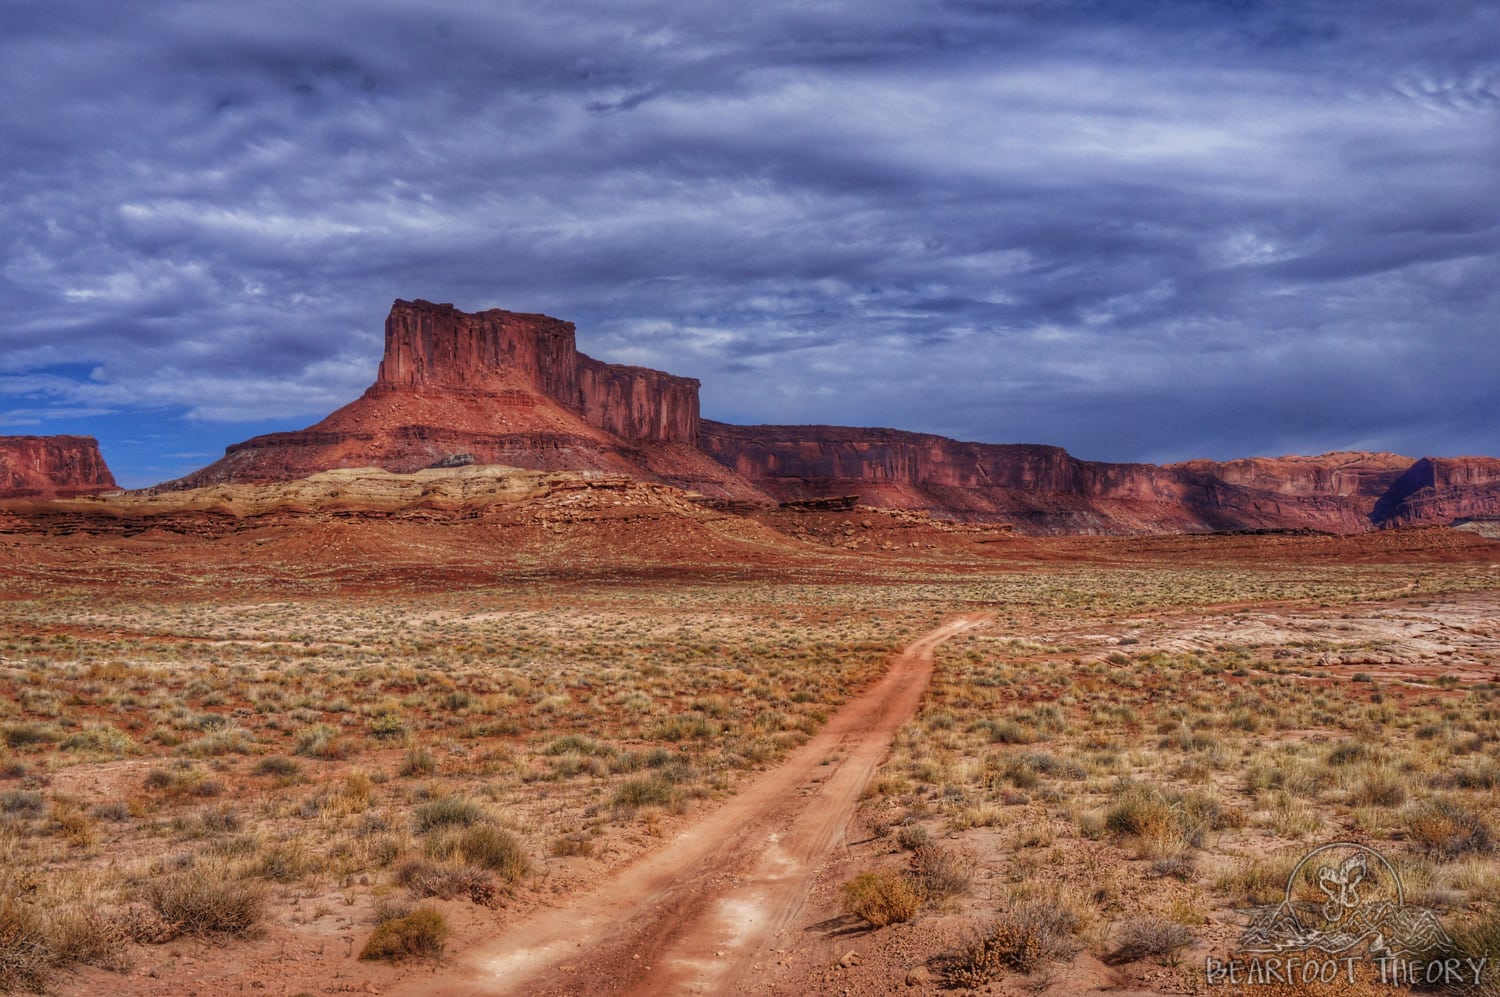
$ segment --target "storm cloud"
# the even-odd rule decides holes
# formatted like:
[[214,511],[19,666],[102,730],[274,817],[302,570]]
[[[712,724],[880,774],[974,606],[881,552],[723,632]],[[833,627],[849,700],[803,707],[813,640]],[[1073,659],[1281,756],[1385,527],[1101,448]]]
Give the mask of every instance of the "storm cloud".
[[396,296],[550,313],[576,322],[585,353],[701,378],[705,416],[731,421],[891,425],[986,441],[1055,443],[1089,459],[1164,460],[1363,448],[1421,454],[1500,453],[1500,54],[1500,8],[1489,2],[1171,2],[549,3],[130,3],[10,0],[0,21],[0,432],[95,432],[123,482],[140,485],[187,471],[249,433],[302,426],[355,396],[374,378],[384,314]]

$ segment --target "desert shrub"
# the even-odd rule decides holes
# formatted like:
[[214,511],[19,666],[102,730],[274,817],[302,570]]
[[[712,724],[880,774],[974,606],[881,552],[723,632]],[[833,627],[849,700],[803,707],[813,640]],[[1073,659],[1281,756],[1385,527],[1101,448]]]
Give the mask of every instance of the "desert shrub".
[[1407,832],[1413,841],[1430,855],[1450,859],[1468,852],[1486,852],[1493,846],[1493,833],[1488,824],[1477,814],[1456,802],[1439,798],[1423,802],[1411,808],[1406,817]]
[[12,883],[0,884],[0,992],[18,990],[43,991],[54,971],[78,964],[89,964],[122,971],[129,966],[128,934],[119,921],[87,902],[63,902],[56,896],[45,897],[26,903],[11,894]]
[[122,800],[113,800],[96,805],[91,812],[96,819],[114,822],[124,822],[132,817],[128,803]]
[[76,964],[92,965],[120,971],[128,968],[131,961],[128,946],[129,936],[125,925],[117,918],[85,903],[75,903],[57,907],[50,911],[46,921],[53,964],[60,967]]
[[19,748],[58,742],[62,736],[58,730],[50,725],[25,722],[0,725],[0,738],[9,748]]
[[283,779],[291,779],[297,777],[301,771],[301,766],[295,759],[282,756],[271,756],[260,759],[251,770],[256,774],[276,777]]
[[1478,986],[1471,992],[1484,997],[1500,997],[1500,961],[1496,957],[1496,953],[1500,953],[1500,910],[1492,907],[1485,913],[1457,925],[1452,932],[1454,949],[1451,955],[1470,958],[1477,964],[1486,959]]
[[372,737],[383,740],[390,740],[402,738],[406,733],[406,725],[399,714],[392,712],[385,712],[372,719],[369,724],[369,731]]
[[911,823],[903,826],[897,830],[896,839],[901,848],[910,851],[914,851],[932,843],[932,835],[928,828],[921,824]]
[[910,859],[910,876],[923,899],[931,901],[966,895],[971,891],[977,864],[975,856],[966,850],[931,844],[917,848]]
[[397,884],[409,890],[413,896],[420,898],[452,899],[458,897],[466,897],[472,902],[482,906],[490,906],[495,902],[498,892],[493,878],[485,871],[471,866],[410,860],[395,868],[394,877]]
[[350,750],[347,745],[340,737],[339,729],[325,723],[320,723],[304,729],[296,735],[295,754],[326,760],[340,760],[348,757]]
[[436,760],[429,748],[413,745],[408,747],[398,770],[398,774],[404,777],[429,776],[436,772]]
[[632,809],[650,805],[669,806],[679,800],[680,792],[667,777],[660,775],[645,778],[636,778],[627,780],[618,787],[613,798],[613,804],[617,807]]
[[265,849],[255,864],[255,872],[263,878],[282,884],[295,883],[317,868],[318,864],[299,841],[285,841],[275,843]]
[[979,722],[976,726],[977,731],[986,735],[991,743],[1014,745],[1030,744],[1037,739],[1035,732],[1010,719],[987,719]]
[[224,866],[216,863],[195,863],[189,867],[145,882],[141,888],[142,899],[173,929],[174,935],[184,934],[200,936],[213,934],[248,935],[257,929],[264,914],[265,894],[257,885],[241,879]]
[[529,862],[522,844],[516,836],[508,831],[491,824],[478,824],[467,828],[459,834],[456,843],[456,851],[469,863],[495,872],[508,882],[515,883],[525,876],[529,868]]
[[486,813],[480,805],[470,800],[450,796],[433,800],[416,808],[414,814],[419,832],[427,832],[436,829],[451,827],[466,827],[477,823],[486,818]]
[[907,921],[917,913],[921,903],[921,897],[906,876],[891,870],[864,872],[843,885],[843,913],[856,915],[877,929],[893,923]]
[[434,957],[441,954],[449,929],[441,913],[431,908],[420,907],[408,913],[379,923],[357,957],[361,960],[398,960],[417,957]]
[[1135,835],[1151,848],[1168,851],[1178,846],[1201,847],[1206,832],[1244,825],[1245,817],[1241,811],[1223,806],[1215,796],[1202,793],[1182,794],[1135,782],[1125,782],[1116,789],[1113,801],[1104,816],[1105,828],[1115,833]]
[[1065,905],[1039,900],[1013,903],[1000,913],[987,929],[973,934],[960,950],[943,961],[940,976],[946,986],[976,988],[989,982],[1008,969],[1030,974],[1049,962],[1071,957],[1080,947],[1076,938],[1077,918]]
[[1352,740],[1346,740],[1336,745],[1329,751],[1326,760],[1329,765],[1336,766],[1345,766],[1363,762],[1375,760],[1375,753],[1371,747],[1363,742]]
[[1282,858],[1268,861],[1257,858],[1241,859],[1235,867],[1222,873],[1216,878],[1214,886],[1216,891],[1229,895],[1236,904],[1246,906],[1261,906],[1274,902],[1284,896],[1288,877],[1296,863],[1296,858]]
[[1121,929],[1116,949],[1112,956],[1112,961],[1123,963],[1149,958],[1156,958],[1171,964],[1175,964],[1182,950],[1192,943],[1193,935],[1185,926],[1174,922],[1156,918],[1130,921]]
[[1394,773],[1379,771],[1366,774],[1350,791],[1348,801],[1351,805],[1360,806],[1395,807],[1405,802],[1407,795],[1405,783]]
[[575,753],[587,756],[598,754],[605,750],[596,739],[580,734],[567,734],[554,739],[546,748],[542,754],[553,756]]
[[36,909],[0,892],[0,990],[24,989],[41,992],[46,985],[53,963],[51,947],[41,918]]
[[138,744],[129,735],[109,723],[85,728],[70,735],[62,741],[60,748],[67,751],[86,751],[117,756],[137,753],[140,749]]
[[227,726],[212,731],[201,737],[183,744],[177,749],[178,753],[191,757],[215,757],[227,754],[250,754],[253,750],[253,743],[251,738],[242,728]]
[[45,810],[45,802],[41,792],[27,790],[10,790],[0,793],[0,814],[28,817],[41,816]]

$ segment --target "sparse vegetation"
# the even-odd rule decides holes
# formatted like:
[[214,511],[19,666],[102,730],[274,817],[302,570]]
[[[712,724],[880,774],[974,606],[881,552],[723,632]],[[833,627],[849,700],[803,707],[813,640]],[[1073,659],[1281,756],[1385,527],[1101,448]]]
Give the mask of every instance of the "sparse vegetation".
[[[185,934],[238,945],[264,924],[357,934],[382,910],[362,957],[393,960],[440,955],[447,926],[431,901],[504,907],[534,889],[591,880],[668,837],[701,800],[720,798],[806,741],[843,701],[886,667],[887,652],[961,606],[995,610],[995,624],[945,644],[918,716],[903,729],[862,803],[870,867],[839,895],[844,911],[872,927],[938,916],[970,920],[972,942],[932,967],[951,986],[1042,970],[1085,946],[1097,957],[1171,967],[1203,920],[1279,899],[1295,858],[1336,831],[1357,834],[1399,862],[1412,895],[1441,902],[1467,952],[1489,946],[1500,879],[1492,840],[1500,778],[1500,694],[1463,655],[1494,664],[1483,643],[1433,662],[1402,659],[1403,678],[1380,663],[1408,653],[1373,626],[1410,584],[1411,564],[1158,564],[1131,553],[1111,563],[924,564],[918,582],[905,564],[887,578],[806,582],[754,575],[628,586],[552,578],[523,565],[514,580],[440,593],[400,588],[351,599],[310,575],[293,594],[231,603],[185,590],[168,600],[105,596],[84,585],[0,604],[0,972],[10,987],[44,987],[68,966],[122,967],[143,947]],[[1423,568],[1422,593],[1494,590],[1500,581],[1464,566]],[[1272,614],[1303,614],[1278,631]],[[1451,610],[1422,606],[1427,621]]]
[[359,953],[360,960],[399,960],[411,958],[432,958],[440,955],[450,931],[441,913],[433,908],[419,907],[405,914],[380,921]]

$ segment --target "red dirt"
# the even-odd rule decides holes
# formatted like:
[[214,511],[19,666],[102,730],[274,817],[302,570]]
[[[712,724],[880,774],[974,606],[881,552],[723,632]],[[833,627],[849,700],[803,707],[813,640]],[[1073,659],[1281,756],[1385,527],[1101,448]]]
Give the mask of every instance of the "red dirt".
[[682,832],[668,845],[632,863],[591,892],[524,922],[460,955],[451,970],[416,976],[392,993],[438,997],[474,994],[733,993],[759,954],[796,916],[824,860],[830,855],[853,814],[858,799],[902,723],[913,715],[931,674],[933,649],[946,639],[987,619],[987,614],[968,614],[951,620],[904,649],[878,684],[842,708],[813,739],[714,813]]

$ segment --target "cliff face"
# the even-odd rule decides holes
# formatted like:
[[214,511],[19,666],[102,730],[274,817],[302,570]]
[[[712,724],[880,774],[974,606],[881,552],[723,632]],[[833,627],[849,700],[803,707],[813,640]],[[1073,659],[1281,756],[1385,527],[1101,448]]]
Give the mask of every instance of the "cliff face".
[[857,495],[867,504],[929,511],[962,519],[1007,522],[1033,533],[1097,532],[1110,533],[1308,528],[1347,534],[1407,522],[1434,522],[1450,508],[1496,507],[1471,485],[1454,485],[1451,504],[1406,505],[1408,518],[1396,519],[1378,504],[1414,462],[1394,454],[1349,453],[1225,462],[1197,461],[1165,466],[1081,461],[1057,447],[969,443],[897,430],[794,426],[740,427],[705,421],[702,439],[706,451],[782,502],[839,495]]
[[96,494],[117,488],[112,475],[105,463],[94,438],[86,436],[2,436],[0,440],[0,499],[38,499],[67,498]]
[[919,510],[961,520],[1000,522],[1030,533],[1127,533],[1307,528],[1341,533],[1500,514],[1500,461],[1486,458],[1423,459],[1361,453],[1165,465],[1113,464],[1079,460],[1058,447],[970,443],[900,430],[817,426],[733,426],[699,419],[699,381],[644,368],[607,364],[576,352],[574,325],[543,315],[493,310],[470,314],[445,304],[397,300],[385,323],[385,351],[375,381],[362,397],[305,430],[259,437],[228,447],[224,459],[167,487],[277,482],[340,468],[375,467],[406,473],[437,465],[500,464],[543,471],[597,471],[676,485],[716,498],[754,502],[828,499],[854,495],[870,506]]
[[362,397],[304,431],[264,435],[228,447],[224,459],[166,487],[183,488],[223,483],[267,483],[339,468],[374,466],[402,474],[441,464],[500,464],[546,471],[598,471],[678,485],[723,499],[764,499],[760,493],[709,458],[697,446],[699,431],[698,381],[644,368],[606,364],[576,352],[574,324],[542,315],[493,310],[467,314],[447,304],[397,300],[385,323],[385,350],[375,381]]
[[1482,457],[1460,457],[1456,458],[1424,458],[1415,463],[1397,479],[1381,497],[1375,508],[1375,517],[1379,525],[1396,526],[1428,522],[1450,522],[1455,519],[1493,517],[1500,514],[1500,460]]

